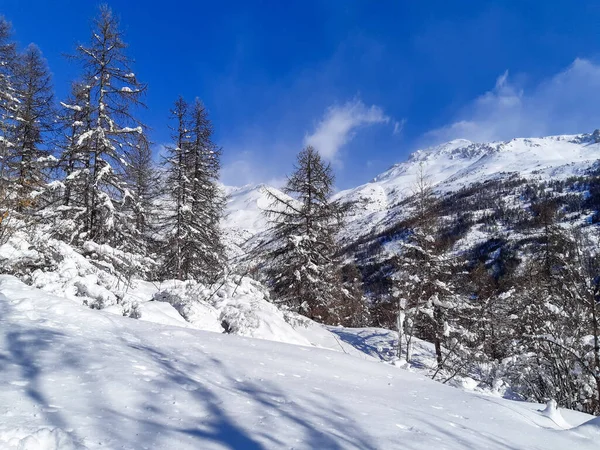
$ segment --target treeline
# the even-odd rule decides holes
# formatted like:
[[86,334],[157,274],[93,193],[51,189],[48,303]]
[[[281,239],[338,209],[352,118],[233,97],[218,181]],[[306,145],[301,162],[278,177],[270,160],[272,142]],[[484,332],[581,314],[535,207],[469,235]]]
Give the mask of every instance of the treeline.
[[173,140],[159,167],[154,162],[147,128],[139,119],[138,112],[143,103],[146,86],[134,72],[117,18],[108,7],[102,6],[94,23],[87,44],[77,46],[70,59],[81,68],[79,78],[72,83],[70,96],[56,104],[48,68],[39,49],[33,44],[20,53],[11,38],[11,26],[4,18],[0,19],[0,202],[2,210],[0,228],[5,239],[11,231],[29,225],[44,226],[56,237],[72,245],[107,270],[157,279],[174,278],[211,282],[223,272],[226,264],[219,222],[223,214],[225,197],[218,185],[220,149],[213,141],[213,130],[206,107],[197,99],[191,103],[180,97],[176,100],[170,115]]
[[[213,128],[204,104],[198,99],[190,103],[179,96],[169,114],[172,142],[166,147],[159,165],[154,162],[148,130],[137,114],[144,105],[146,86],[135,73],[118,20],[108,7],[101,7],[87,44],[78,46],[69,58],[82,69],[79,78],[72,83],[70,96],[56,104],[48,69],[40,51],[33,46],[20,53],[11,39],[9,22],[0,18],[0,176],[2,219],[0,226],[5,241],[14,230],[30,228],[31,235],[52,236],[71,245],[102,269],[128,282],[135,278],[154,280],[177,279],[216,285],[231,274],[221,227],[226,198],[218,183],[221,149],[213,140]],[[368,323],[368,314],[363,297],[359,273],[354,266],[342,263],[336,238],[348,206],[330,201],[334,184],[334,172],[311,146],[299,153],[297,164],[281,197],[271,192],[272,208],[266,212],[274,228],[267,244],[251,253],[253,260],[261,261],[257,275],[270,289],[273,301],[286,309],[325,323],[352,325]],[[38,266],[18,268],[24,276],[38,268],[50,271],[57,263],[51,249]],[[103,308],[100,300],[89,306]]]

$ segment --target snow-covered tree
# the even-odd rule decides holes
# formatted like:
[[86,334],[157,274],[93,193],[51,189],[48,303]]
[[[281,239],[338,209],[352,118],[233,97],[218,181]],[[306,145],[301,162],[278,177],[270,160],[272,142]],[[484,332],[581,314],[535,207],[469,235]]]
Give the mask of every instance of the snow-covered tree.
[[411,226],[402,242],[402,248],[396,260],[398,272],[394,294],[397,298],[397,327],[399,332],[398,357],[402,356],[403,346],[407,362],[411,360],[412,337],[418,337],[434,343],[438,369],[447,368],[452,365],[454,370],[460,370],[464,361],[462,355],[467,349],[465,342],[470,338],[466,329],[462,327],[461,319],[469,308],[457,288],[458,280],[461,275],[461,271],[455,257],[443,248],[440,241],[440,219],[436,213],[436,201],[432,188],[425,175],[423,166],[417,176],[413,197],[414,209]]
[[62,105],[73,122],[66,125],[71,134],[60,160],[67,166],[63,182],[65,186],[65,212],[75,226],[73,239],[80,243],[90,240],[100,243],[110,243],[116,246],[139,238],[138,230],[134,236],[126,212],[126,202],[135,200],[126,182],[125,171],[129,163],[128,156],[137,148],[144,144],[144,127],[133,114],[133,107],[142,105],[141,98],[145,90],[145,85],[141,84],[131,69],[131,61],[125,54],[126,47],[117,19],[108,7],[103,6],[95,22],[89,45],[79,45],[74,59],[83,65],[84,73],[81,82],[76,85],[72,103],[67,102]]
[[88,203],[90,163],[89,155],[86,149],[77,143],[82,131],[92,129],[92,120],[90,98],[90,86],[83,83],[76,82],[71,85],[71,95],[65,102],[61,102],[62,109],[59,118],[61,136],[59,140],[59,144],[61,151],[59,166],[64,174],[63,181],[64,187],[63,196],[60,203],[65,211],[73,210],[69,216],[79,223],[78,231],[82,231],[87,222],[78,218],[84,214]]
[[[128,164],[125,169],[125,176],[128,187],[133,194],[125,206],[125,213],[129,214],[128,222],[133,228],[132,233],[140,234],[140,240],[134,243],[132,250],[140,250],[144,254],[148,254],[155,245],[155,232],[158,218],[156,208],[156,202],[159,196],[161,187],[161,179],[159,171],[155,168],[151,147],[144,134],[140,134],[138,143],[129,150],[127,154]],[[142,249],[136,246],[140,243],[144,245]]]
[[343,287],[341,266],[337,258],[338,247],[334,238],[340,227],[345,207],[329,198],[333,192],[334,175],[330,165],[324,162],[319,154],[314,148],[309,146],[298,154],[295,169],[284,188],[285,197],[269,192],[273,204],[267,211],[267,215],[273,222],[273,244],[275,248],[267,253],[269,283],[274,297],[276,301],[297,312],[316,320],[331,323],[338,323],[340,319],[337,312],[339,305],[350,298],[351,292]]
[[556,400],[559,405],[595,414],[600,413],[600,258],[590,237],[578,230],[566,230],[554,223],[545,227],[539,247],[526,263],[519,284],[520,288],[517,336],[514,362],[508,366],[508,377],[512,383],[525,397],[538,401]]
[[163,257],[161,276],[165,278],[191,279],[207,282],[215,281],[223,272],[225,264],[224,248],[221,235],[220,224],[225,205],[225,197],[218,183],[220,164],[220,150],[213,141],[213,129],[204,105],[197,99],[191,107],[181,96],[175,103],[170,115],[175,122],[173,138],[173,145],[167,148],[166,167],[166,189],[171,201],[167,206],[162,226],[166,237],[164,249],[161,253]]
[[32,44],[19,56],[15,79],[15,84],[19,97],[19,101],[16,107],[16,122],[14,130],[14,142],[10,152],[9,165],[11,174],[15,181],[14,187],[18,194],[19,201],[17,205],[19,210],[32,203],[31,193],[41,188],[47,180],[50,160],[55,160],[52,156],[51,139],[50,133],[54,130],[55,122],[54,96],[49,71],[40,51],[35,45]]

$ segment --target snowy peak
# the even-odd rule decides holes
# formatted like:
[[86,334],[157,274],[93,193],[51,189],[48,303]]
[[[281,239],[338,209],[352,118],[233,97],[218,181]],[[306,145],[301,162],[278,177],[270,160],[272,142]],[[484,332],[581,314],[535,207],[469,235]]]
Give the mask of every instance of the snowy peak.
[[[416,151],[404,162],[395,165],[366,184],[338,193],[335,198],[356,202],[358,206],[354,218],[366,217],[374,213],[381,213],[412,194],[418,175],[422,169],[428,182],[435,186],[438,192],[450,192],[471,184],[514,174],[527,178],[547,179],[552,178],[564,178],[584,173],[600,156],[600,130],[590,134],[553,136],[540,138],[518,138],[503,142],[477,143],[462,139],[455,140],[430,148]],[[379,217],[371,217],[376,222]]]
[[[457,139],[432,147],[414,152],[406,161],[396,164],[368,183],[337,193],[333,198],[356,203],[356,208],[349,220],[363,219],[356,223],[362,231],[369,230],[371,226],[385,219],[391,209],[405,198],[413,194],[415,184],[421,169],[429,182],[441,193],[454,191],[471,184],[516,174],[520,177],[542,179],[561,179],[582,174],[600,158],[600,129],[590,134],[565,135],[536,138],[518,138],[507,141],[477,143],[464,139]],[[277,189],[263,184],[224,188],[229,195],[227,207],[227,216],[223,227],[234,236],[233,240],[239,245],[244,241],[268,228],[268,222],[263,213],[270,206],[269,191],[281,197],[286,195]]]

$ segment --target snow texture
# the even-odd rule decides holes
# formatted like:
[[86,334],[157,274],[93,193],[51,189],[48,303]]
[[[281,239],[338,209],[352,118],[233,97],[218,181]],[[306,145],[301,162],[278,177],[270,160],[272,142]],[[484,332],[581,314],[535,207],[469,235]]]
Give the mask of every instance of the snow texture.
[[181,449],[371,449],[492,448],[597,449],[598,419],[566,410],[562,415],[574,429],[564,430],[540,411],[540,405],[516,402],[464,392],[384,364],[361,360],[339,352],[145,322],[92,310],[26,285],[11,276],[0,276],[0,428],[0,447],[4,449]]

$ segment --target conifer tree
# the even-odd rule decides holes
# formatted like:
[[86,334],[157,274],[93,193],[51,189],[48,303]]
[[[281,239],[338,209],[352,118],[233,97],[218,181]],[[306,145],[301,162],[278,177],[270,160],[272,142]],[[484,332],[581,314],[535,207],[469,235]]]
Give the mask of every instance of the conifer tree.
[[16,181],[15,188],[18,192],[19,201],[18,206],[21,211],[23,206],[31,203],[30,194],[34,191],[40,189],[46,181],[51,155],[51,134],[55,125],[55,119],[54,98],[50,75],[46,63],[37,47],[32,44],[19,56],[15,80],[16,87],[20,100],[16,108],[17,119],[14,131],[14,145],[10,154],[10,161],[11,173]]
[[405,345],[406,360],[411,361],[411,349],[413,337],[417,337],[434,343],[437,363],[437,370],[433,377],[443,368],[454,366],[451,370],[460,371],[462,363],[459,354],[466,352],[465,339],[469,334],[461,325],[461,319],[467,307],[456,287],[460,272],[457,262],[440,246],[440,219],[435,212],[436,200],[421,165],[415,185],[414,200],[415,209],[412,220],[412,226],[402,244],[402,250],[397,259],[396,264],[400,273],[394,293],[398,301],[397,325],[399,333],[398,348],[399,358]]
[[206,110],[202,103],[197,99],[192,107],[180,97],[175,103],[171,116],[175,122],[172,146],[167,149],[166,166],[166,188],[171,198],[171,207],[164,219],[163,226],[167,236],[166,244],[162,253],[164,258],[161,272],[164,278],[192,279],[205,282],[214,282],[223,272],[225,263],[224,248],[221,237],[220,222],[223,215],[225,200],[222,190],[217,184],[220,167],[220,150],[213,141],[213,129]]
[[64,181],[66,191],[64,201],[73,206],[66,209],[74,214],[70,217],[76,231],[73,236],[76,242],[91,240],[99,244],[108,243],[118,246],[124,242],[132,242],[140,239],[140,231],[132,227],[127,214],[127,202],[136,201],[126,182],[125,173],[131,152],[144,144],[144,126],[133,114],[134,106],[143,106],[141,99],[146,87],[141,84],[131,69],[131,61],[125,54],[126,47],[117,19],[108,7],[102,6],[98,17],[94,22],[94,27],[89,45],[80,45],[74,58],[83,66],[84,74],[73,96],[74,103],[64,103],[68,116],[74,121],[68,125],[71,135],[61,158],[68,168]]
[[13,199],[9,183],[11,182],[9,169],[10,155],[15,144],[14,139],[16,119],[16,110],[19,102],[15,84],[15,78],[17,54],[15,45],[11,40],[11,25],[0,15],[0,209],[0,217],[4,220],[8,215]]
[[[132,194],[129,201],[125,205],[124,210],[128,217],[128,223],[132,228],[132,233],[139,235],[140,238],[131,249],[148,255],[154,247],[157,218],[157,207],[156,202],[160,194],[161,184],[160,174],[155,166],[152,154],[151,145],[144,134],[140,134],[138,143],[127,152],[128,163],[125,169],[125,178],[129,189]],[[139,244],[143,245],[141,250]]]
[[343,287],[340,263],[337,258],[338,248],[335,238],[347,207],[329,199],[333,191],[334,175],[330,165],[324,162],[319,154],[314,148],[309,146],[298,154],[295,169],[283,190],[286,198],[271,192],[272,205],[267,211],[267,215],[273,222],[273,239],[274,249],[265,254],[270,266],[268,271],[269,283],[274,297],[277,301],[293,311],[303,314],[314,320],[331,323],[338,323],[340,319],[336,311],[339,305],[348,299],[351,292]]
[[[81,214],[85,212],[88,199],[86,194],[90,192],[89,179],[89,171],[90,161],[88,153],[82,146],[78,145],[78,139],[84,130],[89,130],[92,126],[90,98],[90,86],[83,83],[72,83],[70,96],[65,102],[61,102],[62,111],[59,120],[61,135],[59,142],[61,150],[59,165],[64,174],[64,195],[60,202],[65,210],[73,209]],[[85,223],[81,223],[79,231],[83,231]],[[77,219],[77,213],[74,212],[71,216]]]

